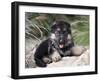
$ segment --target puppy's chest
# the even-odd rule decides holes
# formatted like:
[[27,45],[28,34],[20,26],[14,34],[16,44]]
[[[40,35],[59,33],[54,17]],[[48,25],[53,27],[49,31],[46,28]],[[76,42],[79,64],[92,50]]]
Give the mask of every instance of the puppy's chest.
[[67,56],[71,55],[71,47],[67,47],[60,49],[61,48],[58,49],[53,46],[53,48],[52,46],[54,53],[56,51],[62,56]]

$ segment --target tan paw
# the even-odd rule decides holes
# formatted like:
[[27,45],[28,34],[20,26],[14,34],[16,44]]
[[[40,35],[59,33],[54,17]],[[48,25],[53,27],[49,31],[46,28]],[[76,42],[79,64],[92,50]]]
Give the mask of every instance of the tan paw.
[[60,61],[62,57],[60,55],[58,52],[54,52],[51,56],[52,61],[56,62]]
[[43,57],[43,61],[48,64],[49,64],[53,61],[51,59],[47,57]]
[[86,49],[84,47],[80,46],[76,46],[72,48],[71,51],[73,55],[78,56],[82,54]]

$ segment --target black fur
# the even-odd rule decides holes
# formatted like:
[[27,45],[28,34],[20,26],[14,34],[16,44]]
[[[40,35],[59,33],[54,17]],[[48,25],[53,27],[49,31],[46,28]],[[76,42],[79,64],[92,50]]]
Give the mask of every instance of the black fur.
[[49,40],[48,38],[47,40],[43,41],[38,47],[36,50],[35,55],[35,60],[37,65],[41,67],[46,67],[46,64],[43,60],[43,58],[44,56],[49,57],[49,55],[50,54],[53,53],[53,50],[50,48],[49,54],[48,53],[49,42],[48,44]]

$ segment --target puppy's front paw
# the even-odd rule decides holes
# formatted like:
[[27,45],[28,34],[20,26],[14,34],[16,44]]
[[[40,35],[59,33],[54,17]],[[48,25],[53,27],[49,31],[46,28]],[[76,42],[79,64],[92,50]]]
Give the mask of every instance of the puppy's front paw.
[[43,57],[43,61],[48,64],[49,64],[53,61],[51,59],[47,57]]
[[57,62],[62,59],[61,58],[61,57],[59,53],[58,52],[54,52],[51,56],[52,61]]
[[72,54],[76,56],[79,56],[87,49],[81,46],[74,46],[71,50]]

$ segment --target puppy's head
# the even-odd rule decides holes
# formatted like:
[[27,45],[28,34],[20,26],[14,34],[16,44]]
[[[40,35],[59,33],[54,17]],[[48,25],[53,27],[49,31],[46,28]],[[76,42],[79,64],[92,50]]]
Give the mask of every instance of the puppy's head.
[[55,40],[57,43],[59,47],[59,48],[63,48],[67,45],[66,42],[67,44],[69,37],[70,39],[69,35],[71,35],[70,24],[66,22],[62,21],[57,21],[55,22],[54,22],[51,28],[51,39]]

